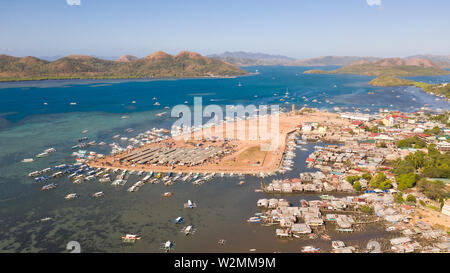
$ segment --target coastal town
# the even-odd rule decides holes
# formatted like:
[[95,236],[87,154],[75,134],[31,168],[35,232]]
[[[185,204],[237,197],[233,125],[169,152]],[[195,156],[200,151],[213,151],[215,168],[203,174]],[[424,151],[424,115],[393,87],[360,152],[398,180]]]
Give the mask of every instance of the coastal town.
[[[448,136],[448,113],[441,115],[443,123],[437,121],[435,116],[423,111],[408,114],[380,109],[379,115],[364,115],[357,113],[343,113],[339,115],[344,119],[351,120],[351,125],[346,128],[341,128],[329,123],[305,123],[297,126],[306,140],[333,143],[323,146],[315,146],[315,151],[308,156],[305,165],[318,171],[300,173],[298,178],[279,180],[273,180],[269,185],[262,185],[262,191],[273,194],[289,194],[303,192],[327,193],[334,192],[354,193],[340,198],[325,194],[320,195],[320,199],[311,201],[301,200],[296,204],[291,204],[285,200],[275,198],[258,200],[257,206],[264,211],[248,220],[266,225],[277,225],[276,237],[315,238],[319,235],[330,240],[328,235],[323,235],[324,230],[334,229],[340,232],[358,232],[362,226],[377,222],[383,224],[387,230],[400,236],[385,242],[383,252],[448,252],[450,246],[449,235],[449,216],[450,201],[446,199],[448,195],[448,153],[449,149]],[[404,173],[402,163],[412,158],[420,156],[430,156],[431,152],[442,158],[443,169],[434,173],[431,177],[442,176],[441,180],[422,176],[424,170],[412,170]],[[342,241],[333,241],[333,252],[365,252],[356,246],[346,246]],[[429,186],[442,189],[437,195],[424,188]],[[304,249],[305,252],[318,250],[312,246]],[[424,158],[420,157],[421,162],[415,162],[424,165]],[[434,182],[436,185],[423,186]]]
[[[277,150],[264,152],[263,159],[257,163],[241,156],[249,149],[254,150],[255,145],[261,145],[261,141],[219,138],[224,132],[219,130],[206,130],[206,139],[196,140],[180,136],[171,137],[168,130],[155,128],[132,138],[116,135],[112,139],[119,140],[122,146],[115,142],[110,144],[112,151],[110,156],[79,149],[97,146],[106,146],[104,142],[97,143],[84,137],[73,148],[77,163],[72,166],[62,164],[55,167],[56,172],[49,176],[43,174],[51,171],[52,167],[28,174],[37,182],[53,180],[66,175],[77,184],[87,181],[97,181],[123,187],[132,174],[141,178],[127,190],[133,193],[147,183],[153,184],[162,182],[167,186],[177,182],[191,182],[195,185],[200,185],[218,175],[222,177],[238,175],[244,184],[246,174],[264,178],[295,171],[293,161],[298,151],[309,152],[304,163],[309,171],[298,173],[297,177],[285,178],[274,178],[268,183],[261,183],[254,191],[267,196],[256,201],[259,211],[248,219],[248,223],[259,223],[266,226],[277,226],[274,236],[284,239],[308,240],[313,244],[315,239],[330,240],[333,252],[368,252],[365,247],[332,240],[330,233],[364,233],[365,228],[374,225],[382,225],[392,238],[380,238],[380,252],[448,252],[450,248],[450,207],[448,183],[449,173],[449,112],[436,113],[425,110],[409,113],[381,109],[377,114],[348,113],[340,112],[332,113],[309,108],[297,110],[293,107],[291,111],[281,113],[280,143]],[[316,196],[313,200],[298,199],[295,203],[279,197],[294,197],[298,194]],[[312,245],[303,248],[301,252],[321,252]],[[41,190],[51,190],[57,186],[53,183],[42,186]],[[234,122],[242,122],[247,125],[243,130],[249,130],[248,118]],[[76,193],[66,195],[67,201],[77,197]],[[92,197],[103,197],[103,192],[92,193]],[[314,144],[313,151],[303,148],[308,144]],[[185,208],[197,206],[189,200]],[[238,168],[233,165],[232,161],[239,161]],[[163,196],[171,197],[172,193],[167,192]],[[122,143],[130,143],[125,148]],[[131,128],[125,132],[133,133]]]

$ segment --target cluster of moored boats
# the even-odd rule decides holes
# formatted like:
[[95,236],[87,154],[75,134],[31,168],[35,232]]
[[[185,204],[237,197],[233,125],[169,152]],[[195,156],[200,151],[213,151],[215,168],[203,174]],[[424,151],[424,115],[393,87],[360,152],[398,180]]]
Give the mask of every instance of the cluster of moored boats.
[[299,132],[295,132],[288,135],[286,150],[284,157],[283,158],[282,165],[279,171],[278,172],[280,173],[284,173],[288,171],[292,171],[292,168],[294,164],[294,159],[296,155],[295,150],[299,148],[303,151],[308,151],[308,149],[301,145],[306,145],[307,143],[306,141],[301,139],[300,137],[302,137]]

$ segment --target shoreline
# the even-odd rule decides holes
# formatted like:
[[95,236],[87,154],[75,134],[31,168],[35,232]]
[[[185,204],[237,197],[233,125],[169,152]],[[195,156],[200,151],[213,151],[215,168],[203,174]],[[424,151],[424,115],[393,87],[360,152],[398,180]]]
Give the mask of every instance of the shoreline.
[[[261,148],[268,145],[272,145],[271,140],[262,140],[259,136],[257,140],[242,139],[235,139],[227,141],[207,141],[215,138],[219,139],[230,134],[237,136],[244,135],[248,137],[250,130],[261,130],[257,122],[256,128],[251,119],[228,122],[208,128],[187,134],[177,136],[155,143],[147,144],[141,147],[129,150],[113,155],[109,155],[97,160],[86,163],[92,167],[140,171],[149,171],[165,173],[169,172],[194,173],[261,174],[275,173],[280,170],[283,162],[283,158],[288,147],[288,138],[290,134],[298,131],[298,125],[309,122],[324,123],[332,122],[334,124],[347,125],[351,122],[341,119],[338,114],[322,111],[317,111],[312,113],[306,113],[301,115],[290,113],[280,113],[279,118],[279,127],[277,135],[278,141],[271,150],[262,151]],[[194,166],[182,166],[147,164],[141,164],[133,162],[124,162],[123,158],[144,154],[145,150],[152,149],[166,145],[178,149],[190,149],[194,143],[196,145],[202,142],[202,146],[217,147],[224,143],[233,147],[233,150],[228,150],[230,153],[213,162],[202,163]],[[201,140],[196,143],[196,134],[201,134]],[[189,137],[187,142],[185,137]]]
[[10,79],[0,79],[0,83],[13,83],[17,82],[18,83],[33,82],[54,81],[73,80],[77,81],[90,80],[117,80],[132,81],[136,80],[145,81],[153,81],[168,80],[191,79],[231,79],[241,77],[250,76],[254,76],[260,73],[248,73],[248,74],[231,76],[203,76],[181,77],[162,77],[158,78],[136,77],[137,78],[130,77],[91,77],[83,78],[85,77],[80,77],[58,78],[60,77],[52,78],[39,78],[23,79],[21,78],[8,80]]

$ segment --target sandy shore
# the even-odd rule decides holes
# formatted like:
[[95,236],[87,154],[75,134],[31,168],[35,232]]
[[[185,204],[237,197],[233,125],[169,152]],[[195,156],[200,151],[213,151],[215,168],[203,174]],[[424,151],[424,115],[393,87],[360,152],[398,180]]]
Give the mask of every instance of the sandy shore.
[[[91,167],[106,167],[130,170],[139,170],[159,172],[166,172],[233,173],[254,174],[275,172],[280,168],[288,134],[297,130],[298,125],[308,122],[328,123],[338,126],[344,126],[349,124],[349,120],[344,120],[336,114],[318,111],[311,113],[298,114],[292,113],[281,113],[278,117],[278,127],[271,125],[270,118],[268,118],[267,126],[257,118],[227,122],[186,135],[182,135],[156,143],[150,144],[112,156],[108,156],[88,163]],[[216,146],[225,145],[221,139],[227,137],[229,140],[231,135],[231,140],[227,141],[226,146],[231,153],[218,160],[195,166],[164,166],[158,165],[121,163],[117,159],[129,153],[145,149],[152,146],[191,147],[201,142],[203,146]],[[215,137],[220,140],[211,141]]]

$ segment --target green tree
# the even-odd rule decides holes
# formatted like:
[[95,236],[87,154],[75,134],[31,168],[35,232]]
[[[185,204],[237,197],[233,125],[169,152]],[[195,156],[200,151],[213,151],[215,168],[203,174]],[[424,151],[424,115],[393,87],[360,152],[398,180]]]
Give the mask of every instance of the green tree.
[[371,180],[369,185],[373,188],[378,188],[381,183],[387,179],[386,175],[384,173],[380,172],[381,173],[377,173]]
[[353,185],[355,182],[356,181],[360,180],[361,178],[362,177],[356,175],[354,176],[350,176],[346,177],[346,180]]
[[425,179],[420,181],[419,181],[417,185],[417,190],[418,188],[419,192],[423,192],[428,198],[435,200],[439,200],[448,197],[449,193],[446,186],[444,182],[437,180],[439,181],[433,181]]
[[359,181],[357,181],[353,184],[353,188],[357,191],[361,191],[362,187],[361,189],[361,185]]
[[371,174],[367,172],[366,174],[365,172],[362,176],[362,178],[363,178],[368,181],[370,181],[372,179],[372,175]]
[[392,181],[387,179],[388,180],[385,180],[379,184],[378,188],[382,190],[384,190],[391,189],[392,187]]
[[416,203],[416,197],[410,194],[408,194],[406,200],[407,202],[411,202]]
[[399,203],[401,204],[405,202],[404,197],[403,199],[402,193],[398,192],[400,193],[397,193],[394,197],[394,202]]
[[438,126],[433,127],[432,129],[428,129],[424,130],[424,134],[435,135],[436,135],[440,134],[441,130]]
[[426,141],[416,136],[412,137],[411,137],[400,140],[397,143],[397,147],[400,148],[411,148],[411,147],[419,149],[427,146]]
[[372,208],[370,206],[366,205],[362,205],[361,207],[361,211],[365,213],[370,214],[372,213]]
[[399,175],[396,179],[396,181],[398,185],[398,189],[402,191],[408,188],[412,188],[415,185],[416,181],[416,175],[413,173],[409,173],[407,174],[403,174]]

